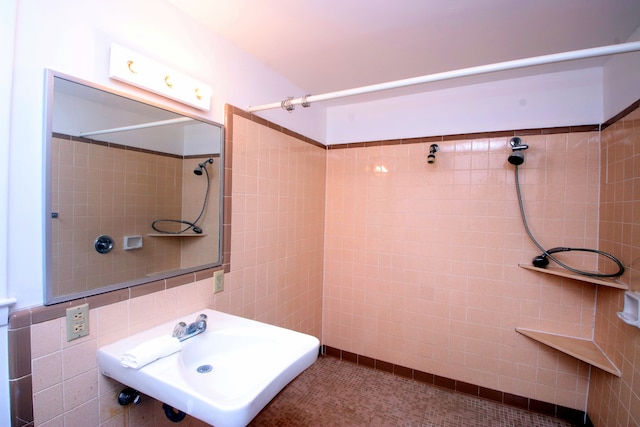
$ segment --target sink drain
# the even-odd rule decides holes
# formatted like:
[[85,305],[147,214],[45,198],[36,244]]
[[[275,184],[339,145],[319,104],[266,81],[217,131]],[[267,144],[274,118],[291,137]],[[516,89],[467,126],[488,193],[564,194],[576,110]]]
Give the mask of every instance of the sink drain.
[[198,373],[206,373],[211,372],[213,368],[211,365],[206,364],[198,367],[197,370]]

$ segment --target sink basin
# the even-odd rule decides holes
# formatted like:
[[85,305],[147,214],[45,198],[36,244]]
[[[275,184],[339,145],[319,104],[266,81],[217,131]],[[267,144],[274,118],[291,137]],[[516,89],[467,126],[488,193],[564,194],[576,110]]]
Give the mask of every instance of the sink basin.
[[[97,353],[99,370],[105,375],[158,400],[217,427],[246,426],[274,396],[292,380],[316,361],[318,355],[319,340],[312,336],[232,315],[207,309],[145,331],[100,348]],[[160,336],[170,334],[178,321],[192,322],[199,313],[207,314],[207,331],[183,342],[181,351],[155,361],[139,369],[134,369],[121,366],[120,361],[122,354],[141,343]]]

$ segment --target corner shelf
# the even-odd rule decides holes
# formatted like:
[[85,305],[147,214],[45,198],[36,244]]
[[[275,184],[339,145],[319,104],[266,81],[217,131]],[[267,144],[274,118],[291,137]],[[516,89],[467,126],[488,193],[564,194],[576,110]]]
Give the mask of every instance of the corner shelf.
[[569,355],[621,378],[621,372],[599,346],[592,340],[578,338],[554,334],[546,332],[532,330],[524,328],[516,328],[516,331],[528,337]]
[[599,285],[611,287],[619,289],[628,290],[628,286],[627,285],[616,280],[603,278],[598,278],[581,275],[558,269],[550,268],[541,268],[526,264],[517,264],[522,268],[542,273],[589,283]]
[[[620,378],[622,373],[597,343],[593,340],[563,335],[517,327],[515,330],[519,333],[598,368],[599,368]],[[627,285],[616,280],[591,277],[577,274],[564,270],[549,268],[541,268],[531,265],[519,264],[519,267],[530,270],[559,277],[571,279],[595,285],[607,286],[618,289],[625,290],[629,289]]]
[[199,237],[203,237],[208,235],[205,233],[199,233],[201,234],[193,233],[183,233],[179,234],[167,233],[150,233],[146,235],[149,237]]

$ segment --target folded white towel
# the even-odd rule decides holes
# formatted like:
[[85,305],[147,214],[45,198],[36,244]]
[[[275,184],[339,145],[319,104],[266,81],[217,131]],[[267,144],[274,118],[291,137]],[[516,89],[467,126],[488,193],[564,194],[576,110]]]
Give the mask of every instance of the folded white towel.
[[158,359],[168,356],[181,350],[181,344],[178,338],[173,337],[166,335],[149,340],[123,353],[121,359],[121,366],[138,369]]

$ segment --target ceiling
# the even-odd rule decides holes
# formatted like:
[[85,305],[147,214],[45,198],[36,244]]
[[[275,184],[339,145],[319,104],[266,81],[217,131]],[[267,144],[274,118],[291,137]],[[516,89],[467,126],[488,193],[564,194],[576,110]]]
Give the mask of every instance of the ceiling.
[[[168,0],[174,5],[270,67],[306,92],[314,95],[384,82],[505,61],[625,42],[640,25],[640,0],[397,0]],[[545,71],[601,65],[605,58],[570,64],[556,64]]]

